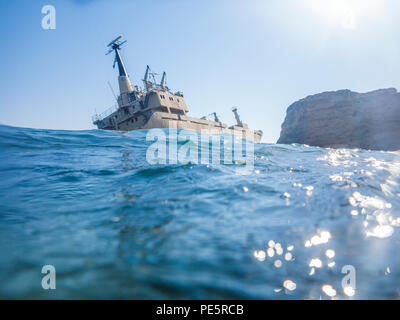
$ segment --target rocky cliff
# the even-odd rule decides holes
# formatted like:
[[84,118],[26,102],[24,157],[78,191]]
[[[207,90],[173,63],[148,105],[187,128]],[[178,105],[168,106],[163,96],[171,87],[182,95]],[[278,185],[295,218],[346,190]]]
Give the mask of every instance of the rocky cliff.
[[340,148],[358,148],[378,150],[400,150],[400,93],[395,89],[382,89],[366,93],[358,93],[347,90],[342,90],[334,92],[327,92],[311,96],[294,103],[287,110],[287,114],[283,124],[280,137],[277,143],[287,144],[292,143],[298,143],[314,146]]

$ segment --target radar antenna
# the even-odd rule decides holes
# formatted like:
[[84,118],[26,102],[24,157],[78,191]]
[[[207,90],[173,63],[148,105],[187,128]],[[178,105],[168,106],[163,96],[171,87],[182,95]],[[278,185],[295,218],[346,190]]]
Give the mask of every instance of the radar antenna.
[[114,69],[117,62],[119,71],[119,76],[127,76],[127,73],[124,65],[119,51],[120,51],[121,46],[127,42],[125,39],[125,41],[121,41],[122,36],[119,36],[108,44],[107,47],[110,47],[109,51],[105,54],[107,55],[113,52],[114,50],[115,54],[115,57],[113,65]]

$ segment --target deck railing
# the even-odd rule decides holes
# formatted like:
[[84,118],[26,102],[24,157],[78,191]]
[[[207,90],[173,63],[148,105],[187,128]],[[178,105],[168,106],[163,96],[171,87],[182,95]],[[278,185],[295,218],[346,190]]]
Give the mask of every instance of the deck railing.
[[116,111],[117,111],[118,107],[118,105],[114,104],[116,105],[114,105],[103,112],[99,114],[96,114],[92,116],[92,121],[95,122],[101,120],[102,120]]

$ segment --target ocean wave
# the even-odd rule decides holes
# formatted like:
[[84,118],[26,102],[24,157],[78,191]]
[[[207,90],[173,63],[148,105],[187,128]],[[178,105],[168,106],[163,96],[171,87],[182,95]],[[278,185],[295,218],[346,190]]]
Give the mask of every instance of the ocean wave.
[[[148,164],[146,153],[152,142],[146,140],[147,130],[123,133],[97,130],[72,131],[19,128],[0,125],[0,132],[0,259],[1,298],[231,298],[288,299],[351,298],[397,298],[400,291],[398,248],[400,220],[400,153],[342,149],[329,149],[299,145],[255,144],[254,149],[254,168],[245,175],[237,171],[241,164],[207,163]],[[55,265],[57,272],[57,290],[51,293],[40,288],[41,267],[47,264]],[[357,273],[357,288],[342,288],[343,266],[354,266]],[[189,139],[177,142],[178,149],[188,143]]]

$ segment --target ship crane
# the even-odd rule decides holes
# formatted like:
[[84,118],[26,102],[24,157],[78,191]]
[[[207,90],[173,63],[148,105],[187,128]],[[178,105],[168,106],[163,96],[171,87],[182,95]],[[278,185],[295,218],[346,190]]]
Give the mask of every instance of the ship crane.
[[146,93],[147,92],[152,88],[151,82],[148,79],[150,71],[150,69],[149,65],[147,65],[143,81],[146,89]]
[[235,118],[237,122],[237,126],[243,127],[243,124],[239,116],[237,111],[237,107],[233,107],[232,110],[232,111],[234,114]]
[[220,123],[220,121],[216,113],[217,112],[214,112],[209,115],[212,115],[214,116],[214,121]]
[[[166,83],[166,73],[165,71],[163,72],[160,84],[157,84],[156,77],[158,74],[154,72],[152,72],[151,68],[147,65],[143,81],[146,89],[146,92],[148,92],[153,88],[161,89],[163,91],[167,91],[170,89],[165,85]],[[151,77],[152,81],[149,80]]]
[[165,90],[165,88],[164,84],[165,84],[166,73],[164,70],[160,84],[161,89],[164,90]]

